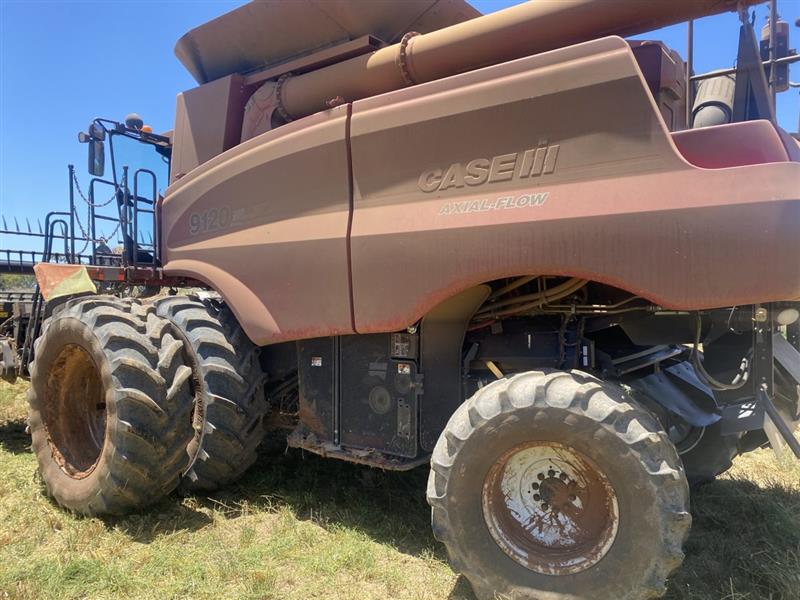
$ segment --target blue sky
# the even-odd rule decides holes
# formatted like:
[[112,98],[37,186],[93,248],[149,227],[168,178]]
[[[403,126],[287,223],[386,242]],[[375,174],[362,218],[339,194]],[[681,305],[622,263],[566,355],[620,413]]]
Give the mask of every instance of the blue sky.
[[[138,112],[157,132],[172,129],[176,93],[196,85],[172,53],[175,42],[186,31],[237,6],[243,2],[197,1],[74,1],[0,0],[0,215],[21,219],[42,217],[48,210],[63,209],[67,198],[67,162],[75,163],[82,182],[89,180],[85,172],[86,147],[77,143],[76,135],[93,117],[103,116],[120,120],[129,112]],[[736,56],[738,18],[732,13],[702,19],[696,23],[696,72],[731,66]],[[779,121],[787,130],[796,131],[800,99],[797,89],[779,95]],[[685,57],[686,25],[679,25],[637,38],[661,39]],[[800,29],[793,26],[800,13],[800,0],[780,0],[779,7],[782,16],[791,23],[791,47],[800,47]],[[513,0],[473,0],[472,4],[485,13],[518,3]],[[767,13],[766,5],[756,7],[758,28],[763,24]],[[793,65],[792,80],[800,80],[800,65]],[[12,243],[11,239],[0,239],[0,249]]]

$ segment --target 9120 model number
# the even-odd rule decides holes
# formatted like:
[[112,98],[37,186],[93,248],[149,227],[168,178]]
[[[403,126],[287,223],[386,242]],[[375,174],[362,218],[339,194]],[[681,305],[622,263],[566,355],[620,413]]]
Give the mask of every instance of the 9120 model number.
[[229,227],[233,221],[233,214],[229,207],[219,207],[196,213],[192,213],[189,218],[189,231],[190,235],[197,235],[216,231]]

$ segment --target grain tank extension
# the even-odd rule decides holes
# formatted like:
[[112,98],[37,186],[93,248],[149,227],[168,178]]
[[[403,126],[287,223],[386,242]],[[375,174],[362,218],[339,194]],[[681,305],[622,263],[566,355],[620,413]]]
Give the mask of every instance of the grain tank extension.
[[[121,123],[98,118],[80,138],[90,147],[90,218],[118,223],[123,253],[107,251],[106,240],[75,236],[71,210],[46,221],[68,229],[62,261],[47,234],[43,259],[35,268],[40,286],[24,330],[2,341],[3,372],[30,372],[32,441],[47,490],[62,506],[90,515],[133,511],[177,488],[196,494],[231,483],[255,462],[264,431],[282,431],[290,448],[391,471],[430,467],[427,491],[434,533],[480,598],[646,599],[662,595],[690,526],[689,489],[727,471],[736,455],[765,446],[800,457],[796,431],[800,416],[800,141],[776,125],[774,95],[790,87],[788,66],[798,59],[774,2],[769,21],[757,35],[748,13],[755,1],[531,1],[484,16],[464,1],[266,0],[246,4],[182,36],[175,52],[199,85],[178,95],[174,131],[156,135],[134,114]],[[735,68],[704,75],[661,41],[628,37],[723,11],[738,11],[741,22]],[[151,146],[170,163],[168,176],[119,161],[112,148],[123,137]],[[92,190],[109,185],[116,201],[103,213]],[[87,256],[74,253],[76,239],[91,246]]]

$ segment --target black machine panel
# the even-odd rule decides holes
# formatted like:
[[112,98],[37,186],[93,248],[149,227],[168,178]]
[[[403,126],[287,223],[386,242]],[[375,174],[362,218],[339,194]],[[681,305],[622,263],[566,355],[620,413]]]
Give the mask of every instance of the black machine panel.
[[402,339],[398,336],[412,337],[405,334],[376,334],[341,337],[341,403],[340,408],[341,444],[352,447],[377,449],[387,453],[412,458],[417,455],[417,364],[410,358],[391,358],[393,353],[416,357],[416,340]]
[[300,419],[307,432],[315,434],[320,441],[336,442],[335,409],[335,400],[337,389],[336,379],[337,373],[337,356],[338,338],[327,337],[300,341],[297,345],[299,380],[299,411]]
[[404,333],[359,335],[298,341],[298,367],[300,379],[299,415],[304,435],[314,434],[317,443],[330,443],[356,449],[375,450],[383,453],[410,458],[417,457],[418,397],[421,392],[418,370],[418,335]]

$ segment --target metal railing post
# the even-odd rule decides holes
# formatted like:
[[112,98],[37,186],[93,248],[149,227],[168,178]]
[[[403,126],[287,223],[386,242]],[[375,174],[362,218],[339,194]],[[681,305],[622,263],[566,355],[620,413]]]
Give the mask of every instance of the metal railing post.
[[770,12],[770,24],[769,57],[770,71],[769,84],[771,100],[774,112],[777,116],[777,85],[776,66],[775,62],[777,58],[777,0],[770,0],[769,8]]
[[693,56],[694,20],[689,20],[687,34],[687,52],[686,75],[686,125],[687,129],[691,129],[693,124],[693,102],[694,90],[692,78],[693,68]]
[[69,233],[70,237],[70,262],[74,263],[76,262],[75,251],[75,244],[74,240],[75,236],[75,214],[74,191],[74,180],[75,174],[74,169],[74,165],[70,164],[68,165],[69,181],[69,198],[70,208],[69,225],[70,229]]

